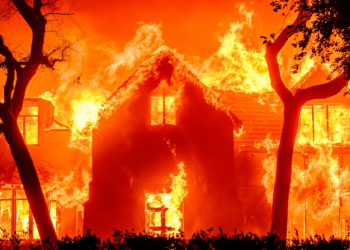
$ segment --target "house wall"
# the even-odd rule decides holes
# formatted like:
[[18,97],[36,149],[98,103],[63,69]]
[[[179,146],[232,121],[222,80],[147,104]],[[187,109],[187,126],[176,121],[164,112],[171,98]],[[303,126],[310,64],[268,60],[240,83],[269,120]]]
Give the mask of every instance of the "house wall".
[[[39,171],[37,171],[40,182],[43,187],[51,184],[52,178],[56,175],[60,178],[68,175],[73,171],[80,175],[78,166],[89,166],[89,155],[80,151],[69,147],[71,131],[66,129],[62,130],[45,130],[45,126],[52,126],[53,116],[53,107],[50,102],[40,99],[26,99],[23,106],[39,106],[39,141],[38,145],[29,145],[27,146],[33,160],[34,164]],[[11,151],[4,137],[0,137],[0,177],[2,182],[8,184],[21,184],[16,165],[11,154]],[[60,221],[61,226],[58,235],[62,236],[66,235],[75,236],[79,227],[76,222],[76,213],[75,208],[68,208],[60,207],[61,212]],[[72,185],[75,184],[73,179]]]
[[[226,91],[221,96],[224,102],[243,123],[243,134],[235,139],[235,165],[237,176],[237,181],[240,191],[240,198],[243,203],[244,209],[244,231],[251,231],[260,234],[264,234],[270,230],[271,216],[271,205],[268,201],[265,194],[265,188],[261,182],[266,172],[263,167],[263,160],[268,158],[268,151],[273,154],[277,150],[266,146],[270,142],[275,143],[279,141],[281,131],[283,122],[283,106],[278,100],[278,96],[273,93],[256,94],[242,93],[237,93]],[[306,235],[317,233],[324,233],[330,235],[338,233],[338,214],[336,213],[333,221],[324,221],[322,224],[312,225],[311,218],[314,212],[307,208],[307,231]],[[350,99],[344,96],[345,89],[336,95],[326,99],[314,100],[306,104],[341,104],[349,108],[350,106]],[[341,171],[346,171],[350,163],[350,151],[347,144],[333,145],[333,152],[332,157],[336,158],[341,154],[343,159],[343,167]],[[348,197],[342,197],[342,202],[340,206],[340,213],[342,234],[346,233],[346,220],[349,220],[349,206],[350,202]],[[295,236],[295,228],[297,228],[300,236],[303,236],[304,224],[304,217],[292,218],[288,223],[288,231],[292,231],[291,237]],[[294,153],[293,166],[297,165],[302,168],[304,165],[302,153],[308,152],[309,148],[305,147],[302,151],[301,149]],[[325,76],[322,78],[317,71],[315,74],[308,78],[305,86],[309,86],[327,81]],[[315,158],[315,153],[310,151],[309,154],[309,159]],[[321,188],[316,191],[314,196],[323,192]]]
[[[228,232],[240,227],[241,218],[238,214],[241,210],[237,197],[233,159],[233,124],[224,112],[216,110],[205,102],[201,89],[189,83],[184,83],[182,94],[180,98],[180,104],[177,108],[177,118],[176,125],[150,126],[150,103],[151,91],[158,85],[150,83],[144,85],[108,119],[101,119],[98,128],[93,133],[93,179],[90,185],[90,195],[89,200],[85,205],[84,230],[90,229],[102,238],[111,236],[113,227],[118,230],[133,229],[138,232],[145,229],[145,198],[144,191],[170,187],[169,175],[179,173],[176,164],[182,161],[185,165],[189,193],[184,203],[184,225],[185,233],[189,238],[193,232],[219,226]],[[171,153],[167,141],[175,147],[176,157]]]

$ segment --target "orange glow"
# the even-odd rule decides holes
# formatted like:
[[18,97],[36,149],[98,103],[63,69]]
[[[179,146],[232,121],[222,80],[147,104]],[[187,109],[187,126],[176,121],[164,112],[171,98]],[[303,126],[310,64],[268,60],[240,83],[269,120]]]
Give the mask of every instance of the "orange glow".
[[[166,45],[173,49],[174,76],[168,90],[163,93],[155,93],[151,100],[150,125],[176,124],[176,112],[181,95],[176,86],[190,80],[199,85],[203,82],[207,86],[202,88],[205,100],[216,108],[225,111],[229,109],[218,100],[224,91],[242,92],[261,95],[259,102],[275,109],[279,99],[276,94],[264,100],[263,93],[273,93],[265,59],[265,49],[259,36],[278,31],[284,18],[273,14],[267,1],[171,1],[140,1],[126,2],[109,0],[98,6],[94,0],[77,1],[73,9],[75,20],[86,34],[74,47],[79,53],[71,55],[70,64],[56,64],[54,73],[40,74],[29,85],[26,97],[40,97],[52,102],[55,107],[55,119],[71,129],[70,147],[91,155],[92,131],[97,128],[99,119],[109,118],[111,114],[130,98],[139,87],[139,83],[157,75],[151,56],[157,53],[167,54],[170,49]],[[302,225],[302,214],[306,205],[313,231],[325,220],[335,220],[339,206],[339,198],[348,195],[348,170],[340,164],[335,152],[340,143],[349,144],[350,132],[347,128],[350,121],[350,114],[344,106],[328,106],[327,112],[324,105],[305,106],[301,112],[300,125],[295,150],[305,157],[305,166],[297,159],[293,164],[293,177],[290,198],[290,219],[294,228]],[[50,211],[56,226],[55,206],[66,208],[76,207],[80,212],[88,198],[91,170],[89,165],[80,172],[75,168],[57,176],[44,190],[49,198],[58,202],[51,204]],[[179,164],[180,173],[174,177],[170,193],[146,193],[146,203],[154,207],[167,206],[165,224],[175,231],[181,228],[181,203],[187,195],[184,166]],[[287,60],[294,51],[290,48],[284,50],[278,58],[285,81],[290,89],[299,87],[316,67],[314,60],[304,57],[299,72],[289,75],[292,62]],[[266,173],[262,179],[268,201],[272,201],[278,143],[267,138],[263,143],[256,143],[256,148],[267,147],[268,156],[262,163]],[[33,107],[25,107],[21,113],[30,115],[17,121],[27,144],[37,145],[39,141],[38,134],[38,111]],[[29,32],[20,25],[18,32],[14,32],[11,19],[8,24],[1,22],[0,27],[6,42],[16,38],[19,42],[8,45],[17,50],[18,43],[25,43]],[[10,201],[0,201],[0,228],[8,228],[12,214]],[[16,216],[16,229],[26,228],[29,222],[26,218],[27,203],[18,200],[18,210]],[[70,19],[61,23],[66,37],[73,42],[81,31]],[[162,220],[161,213],[148,211],[149,226],[159,226]],[[70,7],[69,1],[64,0],[63,10]],[[234,136],[241,136],[244,132],[243,127]],[[47,41],[52,40],[48,31]],[[33,235],[38,236],[35,226]],[[184,70],[187,66],[191,71]]]
[[[15,189],[9,185],[3,185],[2,188],[3,188],[0,192],[0,227],[2,231],[0,232],[0,236],[4,236],[4,231],[10,235],[15,231],[17,236],[24,239],[30,239],[29,230],[32,230],[32,235],[34,239],[40,239],[39,234],[36,226],[35,221],[30,212],[29,203],[26,197],[25,193],[23,189]],[[57,203],[54,201],[49,201],[50,207],[49,205],[51,219],[52,219],[55,230],[57,230]],[[15,218],[14,224],[16,228],[12,228],[12,219]],[[15,216],[12,215],[13,211],[16,211]],[[33,220],[31,225],[30,222],[30,218]],[[19,188],[23,188],[21,185]]]
[[[185,179],[186,175],[184,168],[185,167],[183,163],[180,163],[177,165],[180,171],[176,176],[171,176],[172,180],[171,189],[170,193],[165,192],[156,194],[152,193],[146,193],[146,218],[147,230],[153,231],[157,233],[161,233],[161,229],[157,230],[150,228],[155,227],[167,227],[166,234],[173,234],[178,232],[181,228],[183,215],[181,210],[181,206],[183,199],[187,196],[188,192],[186,188],[187,184]],[[165,214],[165,225],[162,225],[162,212],[160,211],[162,207]],[[155,211],[151,209],[158,209]]]
[[49,185],[44,187],[44,191],[47,195],[48,199],[57,201],[60,206],[64,208],[71,208],[76,207],[78,211],[83,211],[83,205],[88,199],[88,192],[89,184],[91,177],[87,170],[83,169],[82,170],[81,176],[76,172],[73,171],[67,176],[62,179],[57,176],[55,178]]
[[29,145],[37,145],[39,142],[38,134],[39,132],[38,121],[39,108],[34,106],[32,107],[23,107],[23,108],[18,119],[18,125],[21,133],[24,138],[26,144]]
[[[301,112],[299,131],[297,137],[295,148],[295,152],[301,152],[301,160],[294,154],[291,187],[289,197],[289,212],[288,227],[295,228],[302,233],[305,229],[304,223],[305,217],[307,222],[305,235],[307,236],[322,232],[327,225],[331,224],[334,228],[332,233],[336,235],[340,232],[339,217],[345,216],[349,209],[347,206],[342,206],[342,203],[347,202],[350,192],[349,171],[348,166],[342,166],[342,155],[332,153],[340,142],[344,144],[349,143],[348,130],[346,125],[350,117],[350,110],[340,105],[305,105]],[[263,167],[266,172],[261,183],[266,187],[266,196],[269,202],[272,203],[276,165],[276,152],[274,152],[268,158],[263,161]],[[266,143],[269,152],[270,143]]]

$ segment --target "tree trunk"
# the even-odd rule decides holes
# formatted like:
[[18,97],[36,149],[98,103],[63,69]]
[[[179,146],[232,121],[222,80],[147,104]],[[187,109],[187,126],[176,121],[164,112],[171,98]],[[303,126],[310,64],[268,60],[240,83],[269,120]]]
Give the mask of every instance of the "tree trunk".
[[292,170],[292,160],[299,119],[302,105],[299,105],[295,102],[285,104],[284,113],[284,120],[280,142],[277,157],[276,176],[274,190],[272,209],[272,223],[271,227],[273,230],[280,238],[285,240],[287,235],[288,207],[288,202]]
[[4,121],[3,127],[6,140],[10,146],[11,152],[16,163],[21,180],[31,209],[37,225],[40,237],[43,241],[48,236],[51,242],[57,239],[56,233],[53,226],[48,207],[45,200],[35,168],[34,164],[23,138],[19,130],[15,117],[8,112],[11,118]]

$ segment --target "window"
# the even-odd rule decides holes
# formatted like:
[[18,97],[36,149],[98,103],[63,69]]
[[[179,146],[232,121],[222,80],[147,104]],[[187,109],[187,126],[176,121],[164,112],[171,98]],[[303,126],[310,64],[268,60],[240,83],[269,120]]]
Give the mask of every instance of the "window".
[[[15,230],[17,234],[18,232],[20,238],[35,239],[40,239],[39,234],[32,214],[29,207],[29,204],[23,189],[9,188],[5,188],[0,190],[0,228],[5,230],[7,233],[12,234]],[[51,218],[56,232],[58,231],[57,202],[55,201],[50,201],[48,202]],[[29,235],[27,234],[21,234],[23,231],[26,232],[29,230],[33,233]],[[0,232],[0,236],[4,233]]]
[[183,202],[182,204],[182,208],[174,209],[174,205],[171,210],[167,207],[167,203],[171,200],[171,195],[168,193],[146,193],[145,207],[146,223],[146,231],[152,231],[156,233],[164,235],[165,234],[177,233],[176,227],[178,229],[183,229],[182,226]]
[[175,125],[175,98],[172,96],[168,96],[162,95],[164,96],[152,96],[151,99],[151,125],[163,125],[168,124]]
[[38,135],[39,131],[38,120],[39,107],[37,106],[32,106],[30,107],[23,107],[23,108],[18,118],[18,126],[26,144],[29,145],[38,145]]
[[312,142],[319,143],[331,142],[336,143],[342,143],[350,141],[350,131],[348,131],[347,127],[350,121],[350,110],[341,105],[304,105],[301,111],[300,118],[300,122],[297,140],[298,143],[307,144]]

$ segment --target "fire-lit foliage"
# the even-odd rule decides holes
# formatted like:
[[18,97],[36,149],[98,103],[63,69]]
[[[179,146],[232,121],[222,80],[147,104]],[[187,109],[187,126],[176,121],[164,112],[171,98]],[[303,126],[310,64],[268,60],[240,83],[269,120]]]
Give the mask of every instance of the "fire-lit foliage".
[[[334,71],[338,72],[348,72],[350,68],[350,61],[348,56],[350,45],[350,22],[348,15],[350,5],[350,1],[336,0],[329,1],[327,0],[306,0],[300,1],[278,0],[271,0],[270,2],[275,12],[283,12],[282,15],[288,15],[290,10],[297,11],[302,10],[305,17],[310,16],[310,18],[305,18],[306,24],[302,23],[298,25],[298,29],[302,36],[299,36],[294,43],[293,46],[299,48],[301,51],[294,57],[299,60],[307,55],[315,56],[319,59],[321,63],[330,63]],[[275,37],[273,33],[271,37]],[[298,65],[295,66],[297,69]]]

